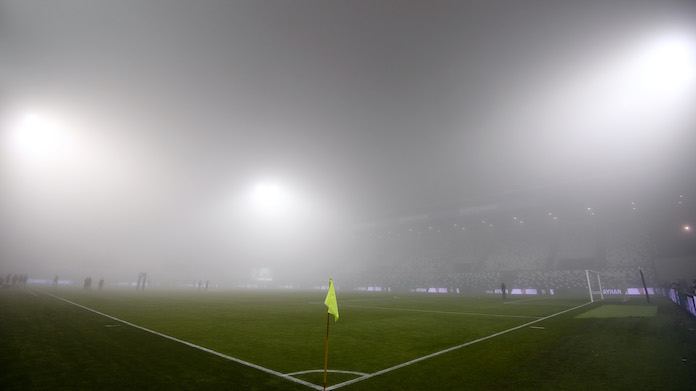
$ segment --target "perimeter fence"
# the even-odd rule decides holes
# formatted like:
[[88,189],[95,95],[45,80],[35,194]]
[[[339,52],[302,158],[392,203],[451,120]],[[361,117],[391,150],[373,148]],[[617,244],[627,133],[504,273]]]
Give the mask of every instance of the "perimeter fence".
[[696,306],[694,294],[686,292],[682,290],[678,290],[671,288],[668,294],[671,300],[678,305],[685,311],[689,313],[694,317],[696,317]]

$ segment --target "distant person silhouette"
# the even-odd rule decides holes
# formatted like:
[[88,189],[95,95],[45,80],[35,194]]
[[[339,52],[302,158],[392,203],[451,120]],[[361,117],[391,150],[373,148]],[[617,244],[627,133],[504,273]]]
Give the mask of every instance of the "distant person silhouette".
[[52,287],[57,287],[59,279],[59,277],[60,276],[56,275],[53,280]]
[[147,277],[146,273],[143,272],[139,274],[136,289],[136,291],[144,291],[146,283]]
[[501,287],[502,293],[502,298],[505,299],[506,299],[506,288],[505,283],[502,283]]

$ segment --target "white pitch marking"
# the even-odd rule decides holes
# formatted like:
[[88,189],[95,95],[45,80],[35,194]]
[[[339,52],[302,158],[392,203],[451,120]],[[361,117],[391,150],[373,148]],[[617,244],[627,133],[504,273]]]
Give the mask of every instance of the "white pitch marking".
[[430,310],[408,309],[388,307],[361,306],[357,305],[348,305],[342,304],[341,307],[349,307],[371,309],[389,310],[398,311],[418,312],[429,313],[464,315],[479,316],[500,317],[521,318],[534,319],[538,319],[541,317],[535,316],[511,315],[477,313],[461,312],[439,311]]
[[378,301],[393,300],[397,300],[397,298],[395,297],[384,297],[382,298],[378,298],[358,299],[344,299],[340,301],[343,302],[353,302],[372,301]]
[[535,326],[529,326],[529,328],[536,329],[545,329],[545,327]]
[[323,390],[323,387],[304,381],[282,373],[230,356],[226,355],[204,347],[173,337],[140,326],[97,311],[44,291],[38,290],[45,294],[68,303],[100,315],[133,327],[159,336],[206,352],[235,362],[244,365],[254,368],[259,370],[285,379],[297,383],[304,385],[317,390]]
[[[397,298],[395,297],[386,297],[384,298],[380,298],[358,299],[343,299],[342,298],[341,303],[350,302],[354,302],[375,301],[388,301],[397,300]],[[320,302],[312,301],[307,304],[324,305],[324,302]]]
[[354,379],[325,388],[328,390],[333,390],[368,379],[373,377],[399,369],[413,364],[422,361],[477,343],[514,331],[551,318],[582,307],[593,303],[592,302],[588,302],[581,305],[544,317],[506,330],[472,341],[459,345],[437,352],[400,364],[375,372],[371,374]]
[[506,305],[509,304],[518,304],[523,302],[539,300],[547,300],[553,298],[551,297],[542,297],[540,298],[536,298],[526,299],[513,301],[509,301],[502,303]]
[[[332,373],[351,374],[361,376],[369,375],[369,374],[361,372],[354,371],[336,370],[327,370],[327,372]],[[316,370],[308,370],[289,373],[285,374],[289,376],[290,376],[303,374],[324,372],[323,368]]]

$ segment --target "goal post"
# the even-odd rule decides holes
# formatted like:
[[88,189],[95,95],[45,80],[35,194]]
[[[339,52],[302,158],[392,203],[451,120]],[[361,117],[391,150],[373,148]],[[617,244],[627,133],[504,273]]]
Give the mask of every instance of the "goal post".
[[[600,299],[603,300],[604,296],[601,281],[600,273],[595,271],[590,270],[586,270],[587,283],[591,302],[595,302],[595,293],[599,294]],[[597,292],[596,291],[592,288],[597,288]]]
[[628,300],[628,289],[626,273],[619,270],[613,270],[601,272],[590,270],[585,271],[586,276],[587,288],[589,292],[591,302],[608,299],[626,301]]

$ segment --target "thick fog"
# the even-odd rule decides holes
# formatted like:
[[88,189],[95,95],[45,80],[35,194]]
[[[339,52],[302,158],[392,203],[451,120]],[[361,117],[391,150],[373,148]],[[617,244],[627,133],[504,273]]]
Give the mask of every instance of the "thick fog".
[[0,275],[25,272],[34,278],[80,280],[88,276],[114,281],[134,281],[140,271],[165,284],[210,280],[222,285],[249,284],[266,279],[309,284],[369,263],[361,237],[379,221],[402,221],[455,210],[477,218],[488,205],[537,203],[587,197],[595,202],[626,196],[634,200],[661,196],[660,190],[694,190],[696,104],[696,6],[691,1],[299,1],[54,1],[0,0],[0,114],[2,122],[0,209]]

